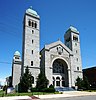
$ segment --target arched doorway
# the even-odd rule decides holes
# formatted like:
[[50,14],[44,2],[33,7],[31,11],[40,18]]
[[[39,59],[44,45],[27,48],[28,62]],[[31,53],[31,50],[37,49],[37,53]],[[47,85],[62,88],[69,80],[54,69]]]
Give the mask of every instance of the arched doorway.
[[54,61],[52,65],[53,69],[53,77],[54,77],[53,82],[54,84],[53,83],[54,87],[68,87],[69,86],[68,82],[69,84],[68,77],[68,66],[66,62],[62,59],[58,59],[54,60]]

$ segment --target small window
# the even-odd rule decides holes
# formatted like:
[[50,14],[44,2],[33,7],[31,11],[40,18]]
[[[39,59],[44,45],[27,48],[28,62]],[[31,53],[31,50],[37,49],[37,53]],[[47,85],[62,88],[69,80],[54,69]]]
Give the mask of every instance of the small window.
[[33,51],[32,49],[32,53],[33,55]]
[[19,57],[15,57],[15,59],[19,59]]
[[32,34],[34,34],[34,30],[32,30]]
[[55,80],[54,76],[53,79],[54,80]]
[[75,43],[75,46],[77,46],[77,43]]
[[32,39],[32,45],[34,41]]
[[78,41],[78,37],[74,35],[73,38],[74,41]]
[[33,66],[33,61],[31,61],[31,66]]
[[78,72],[79,71],[79,67],[77,67]]
[[63,49],[62,47],[62,51],[63,53]]
[[76,60],[78,61],[78,57]]
[[62,77],[62,80],[64,80],[64,77]]
[[57,50],[58,52],[58,48],[57,46]]
[[76,54],[78,52],[76,49]]

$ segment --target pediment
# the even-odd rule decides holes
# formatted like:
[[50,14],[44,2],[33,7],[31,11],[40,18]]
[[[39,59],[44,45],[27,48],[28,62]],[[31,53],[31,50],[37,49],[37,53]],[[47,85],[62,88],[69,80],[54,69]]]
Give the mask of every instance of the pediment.
[[60,54],[62,51],[63,50],[64,50],[70,54],[73,54],[71,50],[64,44],[59,40],[60,41],[57,41],[47,45],[45,45],[45,50],[51,51],[52,49],[57,47],[57,50]]

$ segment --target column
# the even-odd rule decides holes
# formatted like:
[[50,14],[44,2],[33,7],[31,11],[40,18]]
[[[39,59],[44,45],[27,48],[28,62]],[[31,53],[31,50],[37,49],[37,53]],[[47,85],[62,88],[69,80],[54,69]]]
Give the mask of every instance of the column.
[[68,69],[68,77],[69,81],[68,79],[69,85],[70,88],[71,86],[71,71],[72,70]]

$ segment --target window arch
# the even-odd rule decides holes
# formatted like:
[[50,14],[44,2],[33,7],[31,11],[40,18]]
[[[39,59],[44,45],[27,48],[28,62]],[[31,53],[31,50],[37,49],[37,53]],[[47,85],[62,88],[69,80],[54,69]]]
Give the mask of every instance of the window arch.
[[56,77],[56,80],[60,80],[60,77]]

